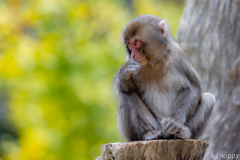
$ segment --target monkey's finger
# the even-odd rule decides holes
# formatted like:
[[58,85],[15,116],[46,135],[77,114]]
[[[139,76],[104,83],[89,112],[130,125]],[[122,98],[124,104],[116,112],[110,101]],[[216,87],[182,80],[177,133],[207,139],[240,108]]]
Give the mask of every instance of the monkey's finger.
[[141,65],[139,62],[135,61],[133,62],[128,63],[131,64],[142,66]]
[[129,62],[129,65],[133,65],[131,64],[140,66],[142,65],[138,62],[134,60],[133,60]]
[[179,138],[183,139],[187,139],[191,138],[191,133],[189,129],[190,128],[184,127],[186,128],[182,128],[179,133],[176,134],[176,137]]
[[137,71],[138,72],[140,68],[137,66],[129,66],[128,69],[127,67],[125,71],[127,72],[131,72],[134,71],[132,72]]
[[142,66],[135,64],[128,64],[130,65],[126,68],[140,68]]
[[140,69],[141,66],[136,64],[129,64],[127,68],[127,69],[130,68]]
[[172,123],[170,122],[165,122],[167,123],[163,124],[163,127],[167,132],[169,129],[172,125]]
[[172,120],[169,118],[164,118],[162,121],[162,125],[165,130],[168,130],[169,128],[172,124]]
[[182,139],[186,139],[186,137],[184,133],[178,133],[173,136],[177,139],[179,138]]
[[177,133],[180,129],[180,127],[174,124],[172,124],[168,129],[167,131],[172,134],[173,134]]
[[130,73],[138,72],[138,69],[134,68],[130,68],[125,70],[125,74],[132,74]]

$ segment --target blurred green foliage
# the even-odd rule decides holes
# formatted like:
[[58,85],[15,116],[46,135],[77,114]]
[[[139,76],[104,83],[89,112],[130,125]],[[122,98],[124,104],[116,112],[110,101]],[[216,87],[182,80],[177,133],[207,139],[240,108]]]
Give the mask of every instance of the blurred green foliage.
[[121,40],[121,31],[127,22],[141,14],[153,14],[167,20],[173,35],[176,35],[177,26],[182,12],[183,4],[178,1],[162,1],[151,0],[147,1],[135,0],[131,1],[95,0],[82,1],[75,0],[0,0],[0,89],[5,93],[7,110],[6,117],[17,130],[17,137],[9,133],[0,132],[0,159],[7,160],[78,160],[93,159],[100,155],[101,144],[119,141],[123,141],[117,130],[116,118],[117,100],[112,89],[112,80],[120,65],[124,63],[125,53]]

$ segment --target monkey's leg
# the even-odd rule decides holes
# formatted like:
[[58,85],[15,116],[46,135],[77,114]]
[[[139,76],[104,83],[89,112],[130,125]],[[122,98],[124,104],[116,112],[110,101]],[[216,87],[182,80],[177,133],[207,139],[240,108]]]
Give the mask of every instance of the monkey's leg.
[[185,85],[188,87],[182,87],[178,94],[170,113],[168,116],[163,118],[161,123],[163,127],[165,133],[163,134],[168,133],[174,137],[177,138],[183,139],[187,139],[191,138],[191,133],[190,129],[186,126],[186,123],[188,119],[195,111],[199,101],[201,97],[200,96],[200,91],[198,88]]
[[160,138],[161,134],[160,130],[160,126],[158,122],[145,105],[140,98],[137,93],[134,92],[130,93],[121,92],[119,95],[119,99],[118,118],[118,122],[119,128],[122,134],[130,141],[143,140],[147,140]]
[[197,139],[203,132],[206,127],[207,124],[210,118],[214,104],[215,104],[215,99],[213,95],[210,93],[206,92],[202,94],[200,103],[196,109],[196,110],[191,119],[187,120],[186,125],[190,130],[192,134],[191,138]]

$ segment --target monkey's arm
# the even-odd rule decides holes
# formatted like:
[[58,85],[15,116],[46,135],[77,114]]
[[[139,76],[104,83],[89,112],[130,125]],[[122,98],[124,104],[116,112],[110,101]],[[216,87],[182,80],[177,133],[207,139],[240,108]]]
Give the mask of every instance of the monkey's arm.
[[189,87],[185,87],[181,88],[179,92],[176,100],[170,114],[169,113],[169,118],[171,118],[180,123],[183,124],[185,123],[188,117],[189,116],[194,113],[199,102],[201,91],[197,88],[193,86],[187,86]]
[[[159,124],[149,110],[142,101],[136,92],[132,92],[128,93],[124,92],[120,92],[119,95],[118,119],[119,128],[122,134],[130,141],[140,140],[155,139],[161,138],[161,133],[158,131],[156,131],[156,128],[158,128]],[[148,131],[153,131],[153,134],[147,134]]]
[[173,119],[182,124],[184,124],[189,116],[195,112],[196,108],[197,107],[202,93],[198,75],[196,71],[184,55],[178,54],[180,55],[178,59],[175,59],[177,63],[176,62],[174,66],[177,72],[176,75],[179,78],[176,78],[175,83],[179,86],[177,90],[176,89],[177,95],[177,97],[171,112],[168,116]]
[[189,120],[196,110],[196,106],[197,107],[199,102],[200,96],[198,89],[190,87],[188,88],[183,88],[180,90],[176,100],[172,109],[168,117],[167,118],[163,118],[162,123],[164,130],[165,131],[171,134],[175,135],[176,138],[186,139],[191,138],[192,134],[189,128],[185,126],[186,121]]
[[[132,79],[132,74],[136,74],[141,64],[133,60],[131,60],[125,64],[120,68],[116,77],[115,78],[115,86],[119,99],[118,116],[118,120],[119,128],[122,133],[129,141],[138,140],[145,140],[156,139],[161,138],[162,132],[153,130],[158,128],[159,124],[151,113],[151,112],[143,102],[138,94],[138,89]],[[153,131],[150,133],[147,131]]]
[[198,106],[201,95],[201,89],[197,75],[196,71],[195,70],[190,64],[186,63],[181,63],[184,64],[179,67],[178,67],[180,71],[185,71],[183,72],[179,72],[178,75],[179,79],[178,77],[179,82],[175,82],[180,86],[177,92],[177,97],[174,104],[172,109],[168,117],[163,119],[162,122],[163,128],[168,132],[172,134],[176,134],[177,132],[177,137],[180,138],[190,138],[191,136],[191,132],[188,127],[185,126],[186,121],[189,120],[196,110]]

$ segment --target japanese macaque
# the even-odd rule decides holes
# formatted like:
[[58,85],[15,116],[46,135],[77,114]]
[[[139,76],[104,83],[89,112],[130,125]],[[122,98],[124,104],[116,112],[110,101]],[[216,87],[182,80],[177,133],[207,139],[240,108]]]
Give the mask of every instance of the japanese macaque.
[[129,141],[145,140],[164,139],[170,139],[174,138],[181,139],[197,139],[203,132],[209,120],[215,101],[215,97],[211,94],[206,92],[202,93],[198,75],[196,71],[188,60],[182,48],[176,40],[171,35],[168,27],[165,21],[155,16],[149,15],[141,15],[127,24],[123,30],[123,39],[127,54],[126,62],[119,70],[115,78],[115,86],[119,100],[118,109],[118,126],[123,136]]

